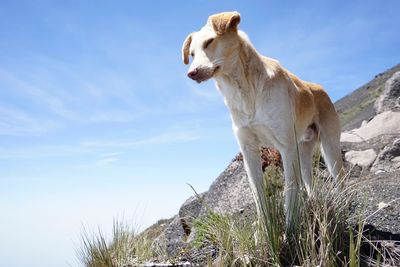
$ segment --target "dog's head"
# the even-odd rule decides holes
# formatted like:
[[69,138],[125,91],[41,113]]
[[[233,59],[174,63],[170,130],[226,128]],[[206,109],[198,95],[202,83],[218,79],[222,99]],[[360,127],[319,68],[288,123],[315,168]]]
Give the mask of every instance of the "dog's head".
[[200,83],[213,77],[224,71],[229,66],[229,58],[234,56],[233,53],[239,45],[238,38],[238,32],[237,27],[240,21],[240,14],[237,12],[225,12],[210,16],[205,26],[200,29],[200,31],[189,34],[184,41],[182,49],[182,56],[184,64],[189,64],[189,56],[192,56],[192,62],[188,72],[188,77]]

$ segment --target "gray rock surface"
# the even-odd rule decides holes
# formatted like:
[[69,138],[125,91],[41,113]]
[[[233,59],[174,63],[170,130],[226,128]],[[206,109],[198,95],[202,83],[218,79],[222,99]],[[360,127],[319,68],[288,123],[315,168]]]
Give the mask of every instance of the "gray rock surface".
[[348,131],[342,133],[341,138],[341,142],[362,142],[381,135],[398,135],[400,132],[400,112],[386,111],[385,112],[378,114],[370,121],[364,125],[359,128]]
[[371,169],[372,172],[383,171],[388,172],[392,172],[398,170],[400,170],[400,138],[398,138],[393,141],[393,143],[385,147],[380,153]]
[[180,219],[181,225],[187,237],[191,234],[194,219],[198,217],[203,206],[205,193],[201,193],[203,194],[196,195],[191,197],[184,202],[179,211],[178,215]]
[[181,221],[178,215],[177,215],[172,218],[172,220],[169,224],[165,226],[165,228],[162,232],[153,242],[152,246],[154,251],[161,251],[161,254],[166,253],[169,258],[175,258],[179,256],[183,250],[187,247],[187,243],[185,241],[187,236],[182,226]]
[[391,110],[392,111],[400,111],[400,71],[393,74],[393,75],[385,84],[385,88],[383,92],[380,97],[379,97],[375,103],[375,107],[378,114],[382,112]]
[[246,172],[243,165],[243,161],[237,156],[217,178],[212,184],[204,198],[204,204],[200,213],[200,215],[204,215],[209,210],[219,213],[234,213],[252,210],[254,203]]
[[394,235],[400,234],[400,171],[396,171],[394,172],[382,172],[378,174],[371,173],[363,177],[362,181],[357,181],[357,202],[360,209],[356,210],[365,210],[363,216],[366,220],[366,224],[373,226],[376,230]]
[[366,149],[368,150],[359,151],[355,151],[353,150],[346,153],[345,154],[345,160],[349,162],[353,165],[357,165],[363,167],[369,167],[374,162],[377,155],[375,151],[372,149]]

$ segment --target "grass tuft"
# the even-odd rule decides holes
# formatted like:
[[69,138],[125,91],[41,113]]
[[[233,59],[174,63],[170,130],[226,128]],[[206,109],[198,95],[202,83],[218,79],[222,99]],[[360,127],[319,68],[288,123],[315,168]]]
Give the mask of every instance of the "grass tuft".
[[113,225],[112,237],[109,241],[100,228],[94,233],[90,233],[85,227],[82,231],[81,240],[82,245],[77,251],[77,256],[82,266],[91,267],[117,267],[130,265],[135,266],[153,257],[153,253],[151,249],[151,241],[144,235],[138,235],[136,230],[121,220],[115,219]]

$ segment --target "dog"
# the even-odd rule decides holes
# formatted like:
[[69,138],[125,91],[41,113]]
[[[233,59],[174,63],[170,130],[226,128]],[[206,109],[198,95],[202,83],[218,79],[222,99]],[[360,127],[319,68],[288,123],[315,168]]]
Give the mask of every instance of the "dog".
[[296,199],[300,186],[300,176],[308,193],[312,191],[312,159],[314,146],[320,141],[322,154],[332,176],[336,179],[342,176],[342,159],[340,147],[340,136],[341,130],[339,118],[333,104],[324,89],[319,85],[301,80],[281,66],[278,61],[261,55],[254,48],[246,34],[238,29],[241,18],[239,12],[225,12],[210,16],[205,26],[187,36],[182,47],[182,56],[184,64],[189,64],[189,58],[192,57],[192,62],[187,73],[188,77],[200,83],[213,78],[219,91],[224,96],[224,101],[230,112],[233,131],[243,156],[245,167],[255,202],[259,219],[265,213],[266,209],[263,175],[260,157],[260,147],[274,147],[279,150],[282,157],[285,182],[285,204],[286,224],[290,225],[296,205]]

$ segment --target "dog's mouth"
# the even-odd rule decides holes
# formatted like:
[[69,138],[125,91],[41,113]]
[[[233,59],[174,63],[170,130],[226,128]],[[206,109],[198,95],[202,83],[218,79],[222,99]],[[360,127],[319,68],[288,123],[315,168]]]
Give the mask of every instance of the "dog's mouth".
[[220,66],[216,66],[211,72],[207,73],[204,75],[200,75],[194,79],[197,83],[205,82],[206,81],[210,79],[220,70]]
[[220,70],[220,66],[216,66],[213,71],[212,75],[213,77],[215,73]]

